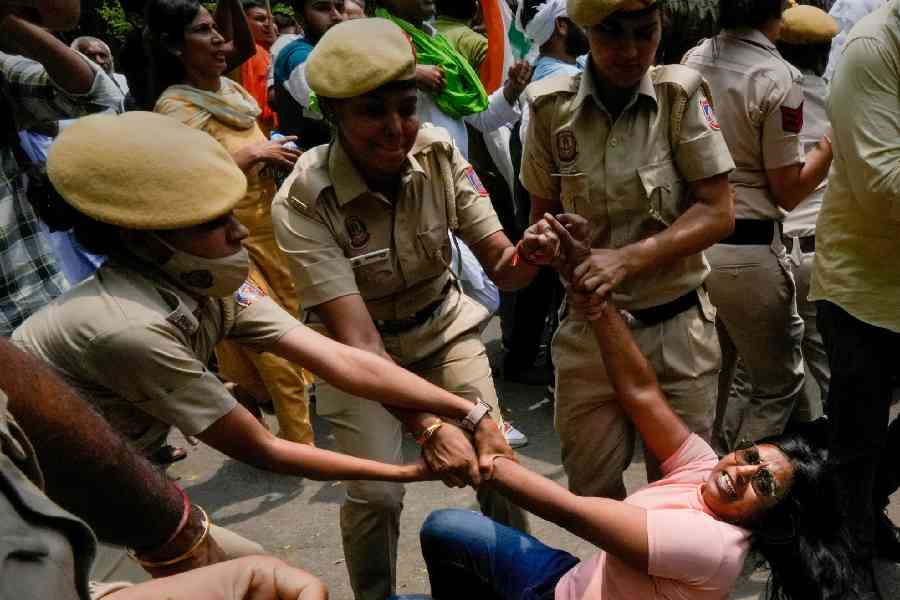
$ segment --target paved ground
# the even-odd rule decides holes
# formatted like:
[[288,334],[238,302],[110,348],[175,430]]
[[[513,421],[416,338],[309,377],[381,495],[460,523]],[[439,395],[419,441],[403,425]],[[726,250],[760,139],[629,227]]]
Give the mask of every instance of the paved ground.
[[[311,481],[296,477],[277,476],[234,462],[206,446],[190,449],[189,458],[173,467],[169,473],[180,478],[194,501],[205,507],[215,522],[263,544],[270,553],[319,575],[328,585],[334,600],[350,600],[352,596],[343,560],[338,517],[343,488],[341,483]],[[472,491],[447,488],[437,481],[409,485],[402,518],[398,566],[398,594],[424,593],[428,591],[427,576],[418,545],[418,528],[430,511],[442,507],[478,508]],[[541,403],[542,389],[505,383],[498,379],[505,415],[529,436],[530,444],[520,450],[521,461],[528,467],[565,485],[566,478],[559,461],[559,444],[552,426],[552,405]],[[559,547],[583,558],[597,551],[592,545],[543,520],[532,517],[533,535],[552,546]],[[900,567],[884,564],[880,569],[881,596],[886,600],[900,597]],[[765,588],[765,574],[760,572],[743,582],[732,597],[736,600],[756,599]],[[629,491],[646,483],[643,464],[637,460],[625,474]],[[323,448],[333,448],[333,440],[326,422],[316,420],[317,443]],[[499,354],[496,321],[485,335],[490,355]],[[900,494],[893,498],[891,513],[896,523],[900,521]],[[409,457],[417,455],[415,446],[410,440],[407,448]]]

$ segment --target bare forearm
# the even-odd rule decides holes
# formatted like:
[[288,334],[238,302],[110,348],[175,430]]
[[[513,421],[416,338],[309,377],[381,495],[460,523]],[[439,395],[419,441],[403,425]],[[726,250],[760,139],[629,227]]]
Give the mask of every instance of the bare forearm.
[[139,548],[158,547],[179,525],[183,507],[181,494],[144,459],[135,453],[121,437],[90,407],[40,361],[14,348],[9,342],[2,340],[0,344],[0,386],[10,398],[10,410],[33,444],[46,480],[46,492],[50,498],[88,523],[102,541]]
[[232,47],[227,59],[227,66],[225,70],[229,71],[239,66],[255,54],[255,43],[248,23],[239,0],[221,0],[217,5],[214,17],[217,28],[227,42],[231,42]]
[[[642,510],[612,499],[577,496],[562,486],[506,458],[500,458],[494,461],[494,472],[490,484],[508,498],[532,513],[551,522],[633,564],[646,568],[646,527]],[[640,527],[643,523],[644,529],[643,540],[640,535]]]
[[50,30],[63,31],[77,27],[81,8],[79,0],[3,0],[0,4],[0,20],[7,9],[13,9],[20,11],[25,11],[29,17],[33,14],[40,25]]
[[370,399],[391,407],[419,413],[431,413],[450,418],[461,419],[472,409],[472,403],[430,383],[393,363],[380,344],[371,343],[362,348],[339,343],[323,336],[317,336],[318,351],[314,354],[304,354],[297,351],[306,344],[298,341],[299,337],[309,333],[298,330],[287,333],[273,351],[288,360],[304,366],[324,380],[348,393]]
[[503,291],[514,291],[525,287],[532,282],[540,268],[520,259],[514,261],[517,251],[515,246],[511,245],[504,249],[494,265],[487,273],[490,279]]
[[411,465],[393,465],[356,457],[303,444],[297,444],[272,436],[269,441],[258,448],[259,452],[246,452],[238,458],[258,468],[274,472],[299,476],[319,481],[346,480],[400,481],[410,481],[416,479]]
[[664,268],[678,260],[701,252],[730,234],[734,226],[733,206],[714,206],[697,201],[670,226],[660,233],[623,248],[626,256],[627,269],[630,276]]
[[823,137],[819,144],[807,153],[804,163],[767,172],[771,188],[779,206],[785,210],[791,211],[812,193],[826,178],[832,161],[833,155],[830,142]]
[[67,46],[43,28],[15,16],[8,16],[0,25],[0,33],[25,56],[42,64],[50,78],[62,89],[71,94],[85,94],[91,90],[96,74],[85,58]]

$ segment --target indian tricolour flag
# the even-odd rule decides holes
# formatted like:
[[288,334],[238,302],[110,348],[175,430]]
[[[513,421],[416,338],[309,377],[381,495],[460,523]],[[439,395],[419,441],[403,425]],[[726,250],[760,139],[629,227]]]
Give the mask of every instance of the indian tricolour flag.
[[488,52],[480,70],[480,77],[488,95],[501,87],[509,67],[517,60],[525,57],[530,49],[530,45],[521,31],[516,27],[514,15],[505,0],[481,0],[485,26],[488,39]]

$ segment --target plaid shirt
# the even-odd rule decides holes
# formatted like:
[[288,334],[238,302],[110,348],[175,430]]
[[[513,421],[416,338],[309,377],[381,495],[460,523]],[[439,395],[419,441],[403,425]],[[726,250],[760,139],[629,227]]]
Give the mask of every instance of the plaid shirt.
[[[7,140],[0,140],[0,248],[0,336],[8,337],[16,326],[66,289],[67,283],[58,268],[47,235],[41,230],[38,219],[26,197],[21,169]],[[88,61],[96,74],[91,90],[83,95],[70,95],[54,83],[40,64],[24,57],[0,54],[0,92],[6,101],[5,106],[12,106],[15,125],[20,131],[37,123],[53,121],[105,110],[121,111],[123,99],[121,92],[99,67]]]

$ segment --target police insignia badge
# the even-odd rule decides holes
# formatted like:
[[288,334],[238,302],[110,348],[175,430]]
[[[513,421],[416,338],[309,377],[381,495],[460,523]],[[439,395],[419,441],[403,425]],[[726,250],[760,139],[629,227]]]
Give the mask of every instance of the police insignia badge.
[[784,106],[780,107],[782,118],[782,127],[785,132],[799,134],[802,129],[804,120],[803,109],[803,101],[797,108],[791,108]]
[[482,183],[480,179],[471,166],[466,167],[466,175],[470,183],[480,196],[489,196],[488,192]]
[[572,162],[578,155],[577,140],[574,134],[571,130],[564,130],[557,133],[556,138],[557,148],[559,159],[564,162]]
[[235,301],[241,306],[248,307],[258,300],[268,295],[261,289],[249,281],[245,281],[234,294]]
[[345,226],[349,239],[351,248],[355,250],[361,249],[367,245],[370,239],[370,235],[365,224],[361,218],[354,216],[349,216],[345,221]]
[[711,129],[718,131],[720,130],[720,126],[713,109],[707,98],[701,96],[700,101],[700,107],[703,114]]

